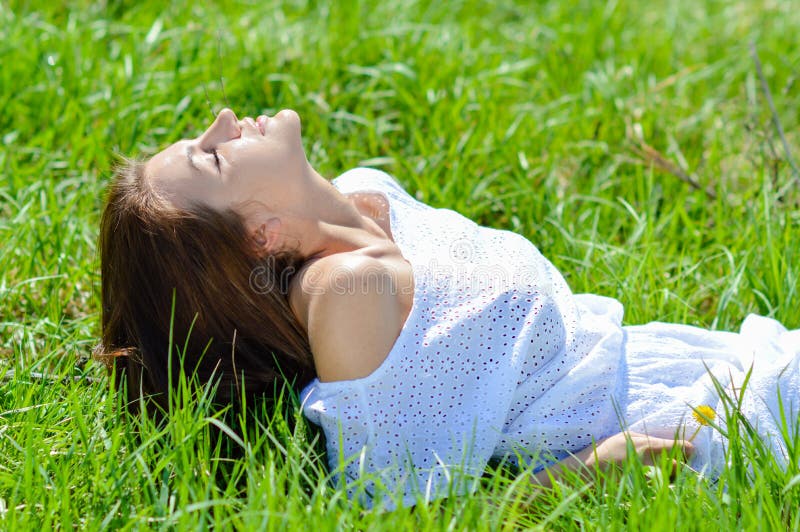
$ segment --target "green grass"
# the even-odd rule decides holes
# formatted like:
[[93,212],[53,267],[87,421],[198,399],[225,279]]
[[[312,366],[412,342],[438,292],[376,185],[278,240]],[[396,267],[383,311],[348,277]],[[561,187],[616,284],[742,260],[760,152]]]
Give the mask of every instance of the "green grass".
[[[219,423],[202,398],[180,393],[170,422],[164,428],[124,419],[101,367],[89,359],[99,328],[96,236],[103,193],[116,154],[149,154],[169,142],[198,132],[224,104],[251,116],[291,106],[303,117],[305,145],[312,164],[330,178],[360,163],[384,168],[424,201],[457,210],[483,224],[512,229],[530,238],[565,274],[573,289],[617,297],[626,306],[626,324],[665,320],[734,331],[749,312],[773,316],[791,328],[800,328],[800,185],[778,135],[749,47],[754,42],[790,149],[799,161],[800,11],[792,1],[721,0],[526,2],[243,2],[230,5],[201,2],[78,2],[67,4],[0,1],[0,373],[7,375],[0,384],[0,528],[261,528],[372,529],[649,528],[658,529],[737,528],[800,529],[800,449],[786,472],[775,466],[742,429],[731,433],[732,466],[716,484],[684,472],[670,484],[630,463],[625,472],[603,475],[592,488],[575,479],[536,497],[523,476],[489,469],[476,494],[389,513],[354,508],[329,480],[316,436],[291,406],[249,421],[238,441],[213,438]],[[658,156],[697,179],[703,190],[696,190],[657,163]],[[52,381],[36,377],[43,373],[70,378]]]

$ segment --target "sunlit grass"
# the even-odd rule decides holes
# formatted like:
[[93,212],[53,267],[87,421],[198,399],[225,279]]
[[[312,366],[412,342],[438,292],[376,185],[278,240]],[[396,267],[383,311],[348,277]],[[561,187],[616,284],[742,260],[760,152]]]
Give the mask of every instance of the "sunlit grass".
[[[302,421],[288,395],[276,413],[264,411],[246,421],[213,412],[202,395],[179,393],[167,426],[125,418],[101,368],[89,358],[98,335],[98,269],[95,245],[102,195],[116,154],[145,155],[186,135],[195,135],[223,105],[253,116],[291,106],[302,116],[306,150],[314,166],[330,177],[361,163],[386,169],[424,202],[455,209],[485,225],[516,230],[531,239],[563,272],[576,292],[589,291],[621,299],[629,325],[659,319],[735,331],[748,312],[774,316],[791,328],[800,328],[800,181],[789,166],[749,50],[755,43],[783,130],[797,161],[800,11],[789,1],[561,2],[295,2],[202,3],[148,2],[0,3],[0,375],[0,528],[194,528],[441,529],[582,528],[725,529],[758,527],[800,529],[799,435],[787,434],[795,454],[784,471],[742,430],[731,433],[731,466],[717,483],[683,471],[672,483],[632,461],[589,486],[577,477],[541,494],[504,467],[487,471],[476,494],[389,513],[354,507],[330,480],[316,432]],[[216,438],[224,423],[237,438]],[[697,180],[699,191],[683,181],[681,172]]]

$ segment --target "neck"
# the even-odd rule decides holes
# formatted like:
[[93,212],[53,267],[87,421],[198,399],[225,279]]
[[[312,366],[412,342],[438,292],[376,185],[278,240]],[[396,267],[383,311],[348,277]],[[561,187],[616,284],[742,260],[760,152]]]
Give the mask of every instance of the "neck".
[[309,195],[310,209],[314,216],[303,221],[302,238],[304,255],[310,259],[323,257],[332,254],[351,251],[374,245],[387,239],[387,235],[374,220],[362,214],[351,199],[341,193],[327,180],[309,166],[309,171],[313,172],[312,181],[318,184],[313,193]]

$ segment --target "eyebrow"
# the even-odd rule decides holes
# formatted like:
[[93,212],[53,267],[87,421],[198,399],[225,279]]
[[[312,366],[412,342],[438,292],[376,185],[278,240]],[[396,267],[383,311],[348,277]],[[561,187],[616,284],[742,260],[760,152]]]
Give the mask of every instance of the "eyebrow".
[[199,167],[195,164],[193,157],[193,152],[192,147],[191,145],[187,145],[185,151],[188,161],[190,165],[195,171],[200,172],[200,171]]

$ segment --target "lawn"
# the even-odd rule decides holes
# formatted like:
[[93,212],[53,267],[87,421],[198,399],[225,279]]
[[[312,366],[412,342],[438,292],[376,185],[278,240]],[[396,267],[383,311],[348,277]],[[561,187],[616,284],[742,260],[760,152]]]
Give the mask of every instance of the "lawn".
[[[304,423],[288,393],[277,411],[224,421],[201,394],[177,389],[173,414],[165,427],[125,417],[102,366],[90,359],[99,334],[99,272],[96,239],[105,188],[118,155],[147,156],[166,144],[199,132],[223,106],[253,116],[289,107],[301,114],[308,160],[328,178],[360,164],[382,168],[425,203],[454,209],[485,225],[517,231],[532,240],[564,273],[573,290],[616,297],[626,306],[625,324],[662,320],[735,331],[748,312],[775,317],[790,328],[800,328],[800,10],[794,2],[777,0],[708,0],[499,2],[386,0],[382,2],[251,1],[238,3],[117,1],[55,3],[0,0],[0,511],[0,529],[102,528],[383,529],[618,529],[800,529],[800,436],[795,434],[792,460],[784,472],[742,432],[731,431],[730,466],[717,482],[681,470],[673,482],[633,461],[589,484],[574,478],[538,495],[524,477],[500,467],[487,470],[474,494],[387,513],[353,505],[329,478],[317,433]],[[226,426],[233,438],[214,438]]]

